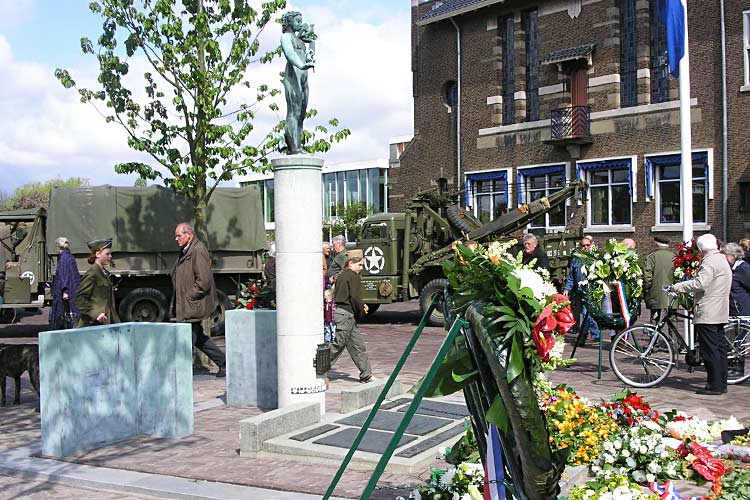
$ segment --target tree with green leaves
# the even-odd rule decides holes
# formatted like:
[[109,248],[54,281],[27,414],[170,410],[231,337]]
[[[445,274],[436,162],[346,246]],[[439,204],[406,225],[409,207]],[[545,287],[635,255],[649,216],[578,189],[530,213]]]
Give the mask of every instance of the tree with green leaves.
[[[95,44],[87,38],[80,39],[83,52],[95,56],[99,64],[98,89],[79,88],[67,70],[57,69],[55,75],[66,88],[77,88],[82,103],[104,103],[107,110],[101,111],[107,122],[119,124],[127,133],[129,147],[150,156],[155,166],[140,162],[126,162],[114,166],[118,173],[134,173],[145,179],[159,181],[193,201],[196,231],[205,242],[207,230],[207,204],[220,182],[231,180],[234,175],[269,169],[271,155],[283,142],[283,121],[267,132],[262,131],[254,144],[250,144],[256,113],[264,107],[276,113],[278,106],[272,99],[280,93],[280,87],[251,81],[251,66],[271,63],[282,52],[279,45],[263,52],[259,37],[286,5],[285,0],[267,0],[258,10],[247,0],[100,0],[89,3],[91,11],[103,17],[102,33]],[[334,119],[303,133],[303,149],[309,153],[328,151],[332,144],[346,138],[351,133]],[[149,70],[143,74],[144,96],[138,96],[127,85],[132,81],[129,72],[135,56],[147,61]],[[249,102],[236,104],[244,95],[252,95]],[[317,115],[312,108],[307,114],[308,119]]]
[[75,177],[66,179],[54,179],[43,182],[33,182],[25,184],[15,189],[11,196],[2,203],[2,207],[6,209],[20,209],[47,208],[49,204],[49,196],[53,186],[68,187],[85,187],[89,186],[89,180],[84,178]]

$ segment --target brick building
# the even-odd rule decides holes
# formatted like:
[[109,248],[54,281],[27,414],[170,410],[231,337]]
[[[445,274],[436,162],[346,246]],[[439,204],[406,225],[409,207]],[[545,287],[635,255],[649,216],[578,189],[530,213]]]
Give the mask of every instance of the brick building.
[[[390,171],[390,207],[400,210],[415,191],[445,179],[451,187],[466,189],[465,205],[483,220],[491,219],[500,211],[548,194],[575,177],[583,177],[590,185],[587,204],[571,201],[565,211],[534,221],[530,230],[551,232],[576,223],[598,238],[635,236],[641,248],[650,248],[654,233],[663,233],[676,242],[681,236],[679,188],[680,141],[678,81],[667,73],[665,29],[656,12],[657,0],[412,0],[412,54],[415,136],[403,155],[400,166]],[[746,129],[750,119],[750,3],[746,0],[689,0],[689,23],[695,231],[724,235],[724,173],[721,3],[725,5],[727,110],[727,238],[736,241],[750,232],[750,143]]]

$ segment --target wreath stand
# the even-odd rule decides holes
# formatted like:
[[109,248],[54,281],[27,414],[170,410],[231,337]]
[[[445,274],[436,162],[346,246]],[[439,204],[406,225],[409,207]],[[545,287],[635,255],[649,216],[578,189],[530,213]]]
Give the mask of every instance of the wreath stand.
[[[582,346],[588,334],[583,328],[589,318],[593,319],[597,324],[600,330],[598,345],[598,358],[597,379],[602,379],[603,361],[603,349],[604,337],[603,330],[608,329],[614,330],[618,333],[625,328],[625,324],[623,316],[621,312],[614,311],[620,307],[613,302],[613,312],[607,312],[602,309],[602,304],[607,300],[606,296],[603,301],[596,301],[591,297],[589,293],[584,293],[583,301],[586,311],[582,316],[582,320],[570,358],[574,358],[579,342]],[[633,300],[629,300],[628,306],[631,319],[631,327],[640,315],[641,307],[641,300],[640,298]]]

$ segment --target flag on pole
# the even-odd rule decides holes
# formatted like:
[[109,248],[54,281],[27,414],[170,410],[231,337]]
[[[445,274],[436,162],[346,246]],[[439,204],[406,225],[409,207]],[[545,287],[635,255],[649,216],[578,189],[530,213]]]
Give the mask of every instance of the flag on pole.
[[679,78],[679,62],[685,54],[686,49],[685,44],[685,24],[686,20],[685,11],[681,0],[658,0],[658,15],[660,19],[664,24],[666,28],[666,38],[670,72],[675,78]]
[[485,475],[484,490],[484,496],[485,500],[505,500],[504,469],[503,461],[498,429],[494,424],[490,423],[488,425],[486,471]]

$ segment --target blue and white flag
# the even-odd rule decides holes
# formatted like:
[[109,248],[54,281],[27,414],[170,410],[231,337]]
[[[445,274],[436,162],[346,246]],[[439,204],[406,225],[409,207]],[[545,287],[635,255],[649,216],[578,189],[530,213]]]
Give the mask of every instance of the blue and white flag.
[[670,72],[675,78],[679,78],[679,63],[686,51],[685,42],[685,24],[686,20],[685,11],[681,0],[658,0],[658,14],[660,19],[664,24],[666,28],[666,36],[667,50],[669,62]]
[[498,429],[494,424],[488,423],[487,450],[487,457],[486,464],[487,470],[485,476],[484,495],[486,500],[506,500],[505,489],[504,467]]

